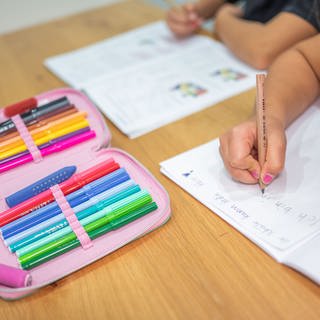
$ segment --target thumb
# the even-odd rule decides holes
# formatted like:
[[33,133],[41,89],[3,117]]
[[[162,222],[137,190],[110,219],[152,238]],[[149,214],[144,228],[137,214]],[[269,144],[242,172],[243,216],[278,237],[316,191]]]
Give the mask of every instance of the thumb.
[[197,9],[194,3],[187,3],[184,7],[184,8],[186,11],[190,20],[195,21],[199,19],[199,15],[197,11]]
[[184,5],[185,10],[191,13],[192,12],[196,12],[196,5],[193,3],[188,3]]
[[266,161],[261,171],[261,175],[263,183],[267,185],[271,183],[276,176],[283,170],[285,162],[286,144],[286,138],[284,129],[276,128],[268,128],[269,134],[268,133],[267,148],[266,157]]
[[[249,175],[245,172],[247,172],[251,175],[250,180],[252,180],[251,183],[255,182],[259,179],[260,173],[260,166],[257,160],[251,155],[247,155],[247,156],[240,159],[233,159],[230,164],[230,167],[234,169],[239,169],[243,172],[241,172],[241,176],[247,180],[249,179]],[[237,179],[241,181],[244,179]],[[254,180],[251,179],[253,178]]]

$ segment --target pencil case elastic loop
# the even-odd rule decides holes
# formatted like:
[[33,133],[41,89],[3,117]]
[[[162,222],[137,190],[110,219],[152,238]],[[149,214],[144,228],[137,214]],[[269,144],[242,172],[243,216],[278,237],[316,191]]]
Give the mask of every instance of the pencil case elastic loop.
[[11,119],[25,144],[33,159],[36,163],[41,161],[43,158],[41,153],[36,144],[35,144],[33,139],[24,122],[19,114],[14,116]]
[[70,206],[62,191],[59,186],[60,185],[55,185],[50,188],[50,189],[57,203],[68,222],[71,228],[75,234],[84,250],[85,249],[91,248],[93,244],[91,240],[87,233],[77,218],[73,210]]

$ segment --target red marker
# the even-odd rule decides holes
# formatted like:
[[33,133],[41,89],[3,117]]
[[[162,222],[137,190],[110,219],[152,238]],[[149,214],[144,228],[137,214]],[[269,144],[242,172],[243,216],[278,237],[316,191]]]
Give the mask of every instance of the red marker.
[[[85,185],[106,175],[120,168],[119,163],[115,163],[113,159],[111,158],[103,162],[80,173],[76,174],[72,177],[64,182],[60,183],[59,185],[63,193],[66,195],[79,189]],[[50,190],[46,190],[38,195],[19,204],[7,210],[0,214],[0,227],[5,225],[29,213],[54,201],[54,198]]]
[[19,114],[30,110],[37,107],[37,100],[33,97],[32,97],[16,103],[9,105],[4,108],[4,115],[9,118],[17,114]]

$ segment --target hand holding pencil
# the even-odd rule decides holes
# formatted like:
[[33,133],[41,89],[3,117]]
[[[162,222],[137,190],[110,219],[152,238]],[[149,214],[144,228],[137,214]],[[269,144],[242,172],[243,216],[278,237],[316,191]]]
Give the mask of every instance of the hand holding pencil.
[[266,112],[260,113],[264,98],[261,86],[260,79],[264,80],[264,76],[258,75],[258,79],[257,102],[256,110],[258,111],[252,118],[236,126],[224,134],[220,138],[220,153],[226,168],[233,179],[248,184],[254,184],[259,183],[261,190],[264,190],[265,186],[271,183],[276,176],[281,172],[284,166],[286,145],[285,128],[277,119]]
[[174,34],[178,36],[182,37],[190,35],[200,28],[203,21],[203,19],[199,13],[197,6],[197,4],[191,3],[179,6],[176,6],[172,0],[166,0],[171,7],[167,13],[166,21],[169,27]]

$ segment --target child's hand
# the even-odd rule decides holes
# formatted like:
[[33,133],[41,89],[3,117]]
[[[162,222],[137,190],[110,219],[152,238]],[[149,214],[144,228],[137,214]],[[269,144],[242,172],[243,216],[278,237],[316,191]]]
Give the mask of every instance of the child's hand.
[[190,3],[185,5],[177,7],[173,7],[168,11],[166,19],[168,25],[172,32],[178,36],[186,36],[190,35],[200,28],[203,21],[198,12],[195,4]]
[[265,166],[261,169],[257,157],[257,147],[256,124],[255,118],[241,124],[235,127],[220,137],[220,152],[226,168],[230,174],[234,179],[244,183],[251,184],[257,183],[261,174],[263,182],[267,185],[281,172],[284,166],[285,158],[286,140],[284,127],[282,126],[280,122],[274,119],[268,122],[268,130],[267,135],[268,143]]
[[216,15],[216,19],[217,19],[226,15],[237,17],[242,17],[244,13],[242,9],[238,6],[232,4],[226,3],[219,8],[219,9]]
[[[226,34],[230,36],[230,31],[232,36],[232,41],[231,43],[237,42],[233,37],[234,33],[235,35],[235,31],[232,27],[230,30],[230,21],[232,22],[242,17],[244,13],[242,9],[238,6],[226,3],[225,2],[218,10],[215,17],[215,23],[214,27],[215,33],[220,39],[222,41],[226,43],[227,44],[228,40],[227,42],[224,38]],[[237,48],[233,48],[232,51],[237,52],[238,52],[238,48],[242,48],[238,46]]]

